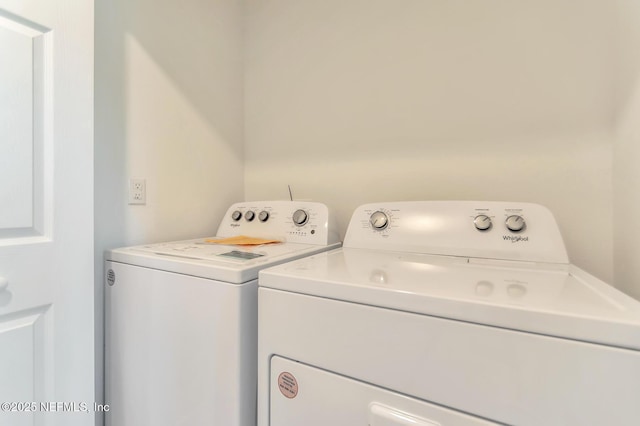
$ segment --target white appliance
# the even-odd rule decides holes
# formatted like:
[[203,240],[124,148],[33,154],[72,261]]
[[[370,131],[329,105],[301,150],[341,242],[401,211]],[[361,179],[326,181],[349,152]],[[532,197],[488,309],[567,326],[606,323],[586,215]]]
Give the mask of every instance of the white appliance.
[[274,238],[285,242],[251,247],[220,245],[199,239],[117,249],[106,252],[106,402],[109,406],[105,421],[111,426],[254,426],[256,421],[257,279],[259,269],[340,246],[327,208],[324,204],[309,202],[272,201],[237,203],[229,208],[213,240],[241,235],[253,237]]
[[514,424],[519,425],[640,425],[640,303],[569,263],[554,217],[544,208],[536,204],[492,202],[401,202],[363,205],[354,212],[342,248],[261,271],[259,281],[259,379],[258,426],[288,426],[373,426]]

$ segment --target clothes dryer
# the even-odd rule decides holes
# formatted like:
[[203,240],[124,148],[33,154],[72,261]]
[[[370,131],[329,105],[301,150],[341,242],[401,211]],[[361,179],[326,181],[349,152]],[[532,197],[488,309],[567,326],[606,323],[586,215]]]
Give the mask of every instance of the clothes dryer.
[[259,426],[341,426],[476,425],[497,424],[530,425],[637,425],[640,419],[640,303],[568,262],[566,251],[555,220],[548,210],[536,204],[505,202],[432,202],[370,203],[354,211],[342,248],[260,271],[259,286]]
[[[215,237],[115,249],[106,253],[106,403],[110,406],[105,419],[108,426],[176,426],[185,425],[254,426],[256,421],[257,277],[260,269],[337,247],[340,243],[327,208],[323,203],[270,201],[237,203],[231,206],[221,222]],[[261,245],[245,246],[220,244],[221,239],[236,236],[259,237],[282,242]]]

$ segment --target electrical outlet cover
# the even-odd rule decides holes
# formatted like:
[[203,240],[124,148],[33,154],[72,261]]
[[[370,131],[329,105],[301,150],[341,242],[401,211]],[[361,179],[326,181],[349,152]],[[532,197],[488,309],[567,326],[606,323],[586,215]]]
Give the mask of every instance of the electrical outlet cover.
[[142,205],[146,204],[146,183],[145,179],[130,179],[129,181],[128,202],[130,205],[135,204]]

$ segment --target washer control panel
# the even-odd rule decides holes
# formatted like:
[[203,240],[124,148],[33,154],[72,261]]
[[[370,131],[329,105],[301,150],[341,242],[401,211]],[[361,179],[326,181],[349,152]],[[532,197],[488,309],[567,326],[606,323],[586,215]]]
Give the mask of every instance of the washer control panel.
[[233,204],[228,210],[218,229],[217,236],[224,237],[243,235],[254,237],[272,238],[295,243],[318,244],[331,244],[339,241],[338,232],[329,213],[327,206],[321,203],[302,201],[258,201],[256,202],[246,202]]
[[369,204],[361,206],[354,212],[345,237],[344,247],[351,247],[497,259],[539,262],[568,263],[565,246],[553,215],[545,207],[530,203],[453,201],[424,201]]

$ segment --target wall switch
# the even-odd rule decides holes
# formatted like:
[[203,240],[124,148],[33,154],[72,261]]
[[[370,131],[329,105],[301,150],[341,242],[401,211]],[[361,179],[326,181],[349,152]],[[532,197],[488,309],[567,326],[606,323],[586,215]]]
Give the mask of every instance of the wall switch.
[[145,179],[130,179],[129,182],[128,203],[131,205],[133,204],[144,205],[146,204],[146,183]]

